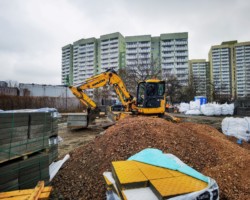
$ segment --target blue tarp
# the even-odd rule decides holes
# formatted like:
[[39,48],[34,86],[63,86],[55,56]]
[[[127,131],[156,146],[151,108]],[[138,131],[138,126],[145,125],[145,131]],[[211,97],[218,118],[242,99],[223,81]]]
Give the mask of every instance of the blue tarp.
[[165,154],[160,150],[152,148],[147,148],[136,154],[130,157],[128,160],[132,160],[152,165],[169,169],[178,171],[208,183],[209,179],[209,178],[200,173],[187,165],[180,160],[178,158],[171,154]]

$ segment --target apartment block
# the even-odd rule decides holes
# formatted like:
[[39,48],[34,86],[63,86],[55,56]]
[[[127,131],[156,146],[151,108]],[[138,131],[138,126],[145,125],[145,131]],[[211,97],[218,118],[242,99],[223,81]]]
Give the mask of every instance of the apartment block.
[[73,83],[73,65],[73,46],[70,44],[63,47],[62,48],[62,66],[61,71],[62,69],[61,79],[61,83],[64,85],[70,84],[71,86]]
[[[113,69],[117,71],[121,68],[130,68],[139,67],[144,68],[153,67],[161,70],[163,79],[167,78],[167,76],[172,75],[176,76],[182,85],[187,85],[188,81],[188,33],[180,33],[162,34],[158,37],[151,37],[151,35],[131,36],[124,37],[118,32],[109,34],[103,35],[98,39],[94,38],[82,39],[75,42],[71,45],[63,46],[63,57],[62,62],[67,64],[62,64],[62,83],[69,74],[72,85],[78,85],[84,80],[95,74],[103,72],[109,69]],[[67,56],[67,63],[65,60]]]
[[121,68],[125,67],[125,43],[124,38],[121,34],[117,32],[118,33],[106,34],[108,35],[103,35],[100,37],[99,48],[99,61],[100,65],[98,66],[99,72],[103,72],[107,70],[108,69],[113,69],[118,72],[119,68]]
[[219,96],[223,96],[233,98],[235,97],[235,75],[234,54],[234,45],[238,42],[236,41],[229,41],[227,42],[223,42],[219,45],[212,46],[209,52],[210,70],[211,72],[210,79],[213,86],[211,92]]
[[250,97],[250,42],[241,42],[243,43],[239,43],[235,44],[235,56],[236,80],[236,92],[237,98],[241,98]]
[[189,81],[196,91],[196,95],[199,96],[207,96],[209,91],[209,76],[210,78],[209,71],[209,62],[208,62],[204,59],[191,59],[193,60],[189,60]]
[[168,77],[166,76],[172,75],[176,76],[182,85],[187,85],[188,83],[188,33],[184,32],[185,33],[179,33],[161,34],[160,37],[160,55],[161,65],[163,77]]
[[87,39],[82,39],[77,41],[73,43],[73,85],[77,85],[81,83],[86,79],[95,74],[97,59],[97,40],[94,38],[91,38]]
[[176,76],[182,85],[188,85],[188,33],[178,33],[162,34],[158,37],[151,37],[151,35],[131,36],[125,37],[126,47],[126,68],[145,68],[152,67],[156,70],[161,70],[162,79],[166,79],[170,75]]
[[145,70],[150,67],[151,67],[151,36],[149,35],[144,35],[140,36],[131,36],[125,37],[126,47],[126,65],[127,69],[136,70],[134,69]]

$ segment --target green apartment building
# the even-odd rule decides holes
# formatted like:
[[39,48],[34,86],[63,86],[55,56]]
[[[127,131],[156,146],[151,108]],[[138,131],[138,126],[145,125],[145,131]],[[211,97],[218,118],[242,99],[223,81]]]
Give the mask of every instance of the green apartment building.
[[195,89],[197,97],[198,96],[207,96],[209,95],[210,83],[210,73],[209,62],[204,59],[191,59],[193,60],[189,60],[189,82],[193,87]]
[[[100,36],[100,38],[93,38],[81,39],[73,43],[62,48],[62,73],[61,77],[62,84],[66,84],[66,77],[69,77],[70,84],[77,85],[79,84],[91,76],[105,71],[108,69],[113,69],[117,71],[122,68],[132,68],[141,67],[145,68],[152,67],[156,69],[160,69],[163,80],[170,75],[176,76],[183,85],[188,85],[188,33],[178,33],[162,34],[158,37],[152,37],[151,35],[129,36],[124,37],[121,33],[117,32]],[[91,95],[92,91],[88,94]]]

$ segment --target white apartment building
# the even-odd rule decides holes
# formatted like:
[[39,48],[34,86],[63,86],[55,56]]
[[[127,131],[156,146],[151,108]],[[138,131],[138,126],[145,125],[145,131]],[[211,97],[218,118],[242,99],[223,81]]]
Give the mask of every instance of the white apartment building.
[[250,97],[250,42],[245,42],[241,43],[237,43],[235,46],[235,56],[236,74],[236,85],[237,97],[239,98]]
[[176,76],[182,85],[187,85],[189,77],[188,76],[188,33],[173,33],[169,34],[161,34],[160,37],[160,53],[161,65],[162,73],[164,78],[170,75]]
[[95,74],[96,62],[96,42],[95,38],[91,38],[89,39],[83,39],[78,41],[74,43],[73,48],[73,84],[76,85],[80,84],[85,80]]
[[213,85],[212,90],[217,96],[221,96],[234,97],[235,95],[235,69],[233,57],[234,51],[234,45],[238,42],[236,41],[231,41],[227,42],[222,42],[221,45],[212,46],[209,52],[210,68],[210,73],[211,71],[210,77],[212,84]]
[[123,36],[119,33],[114,33],[112,34],[104,35],[100,37],[100,64],[99,69],[100,67],[100,72],[104,72],[109,69],[113,69],[116,71],[118,71],[120,67],[121,57],[121,52],[124,51],[124,40]]
[[204,59],[194,59],[189,61],[189,68],[190,80],[193,86],[196,91],[196,95],[201,96],[207,96],[208,94],[207,95],[209,80],[209,62],[208,62]]
[[230,52],[231,54],[230,48],[218,48],[212,50],[212,59],[213,67],[212,71],[213,75],[213,82],[215,90],[218,90],[221,94],[230,95],[231,81],[230,79],[231,73]]
[[63,85],[70,84],[71,86],[72,82],[72,60],[73,48],[71,44],[68,45],[62,48],[62,66],[61,70],[62,70],[61,78],[61,82]]
[[135,69],[143,71],[144,70],[151,66],[151,37],[150,35],[147,35],[143,36],[133,36],[127,37],[125,38],[126,46],[126,63],[127,69],[135,70]]
[[[79,85],[83,82],[88,78],[94,75],[95,75],[96,65],[96,58],[97,60],[96,53],[96,45],[97,43],[95,38],[92,38],[88,39],[82,39],[73,43],[73,85]],[[93,95],[93,89],[91,89],[87,91],[88,95],[92,97]]]

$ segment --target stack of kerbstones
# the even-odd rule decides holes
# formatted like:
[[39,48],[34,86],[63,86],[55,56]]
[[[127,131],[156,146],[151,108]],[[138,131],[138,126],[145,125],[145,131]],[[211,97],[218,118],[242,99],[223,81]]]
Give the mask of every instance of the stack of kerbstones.
[[44,180],[48,185],[49,179],[49,164],[57,158],[58,154],[58,148],[56,140],[58,131],[58,126],[57,117],[55,116],[56,110],[54,109],[46,109],[44,110],[24,110],[0,112],[0,191],[7,191],[11,190],[31,188],[35,186],[39,180]]

